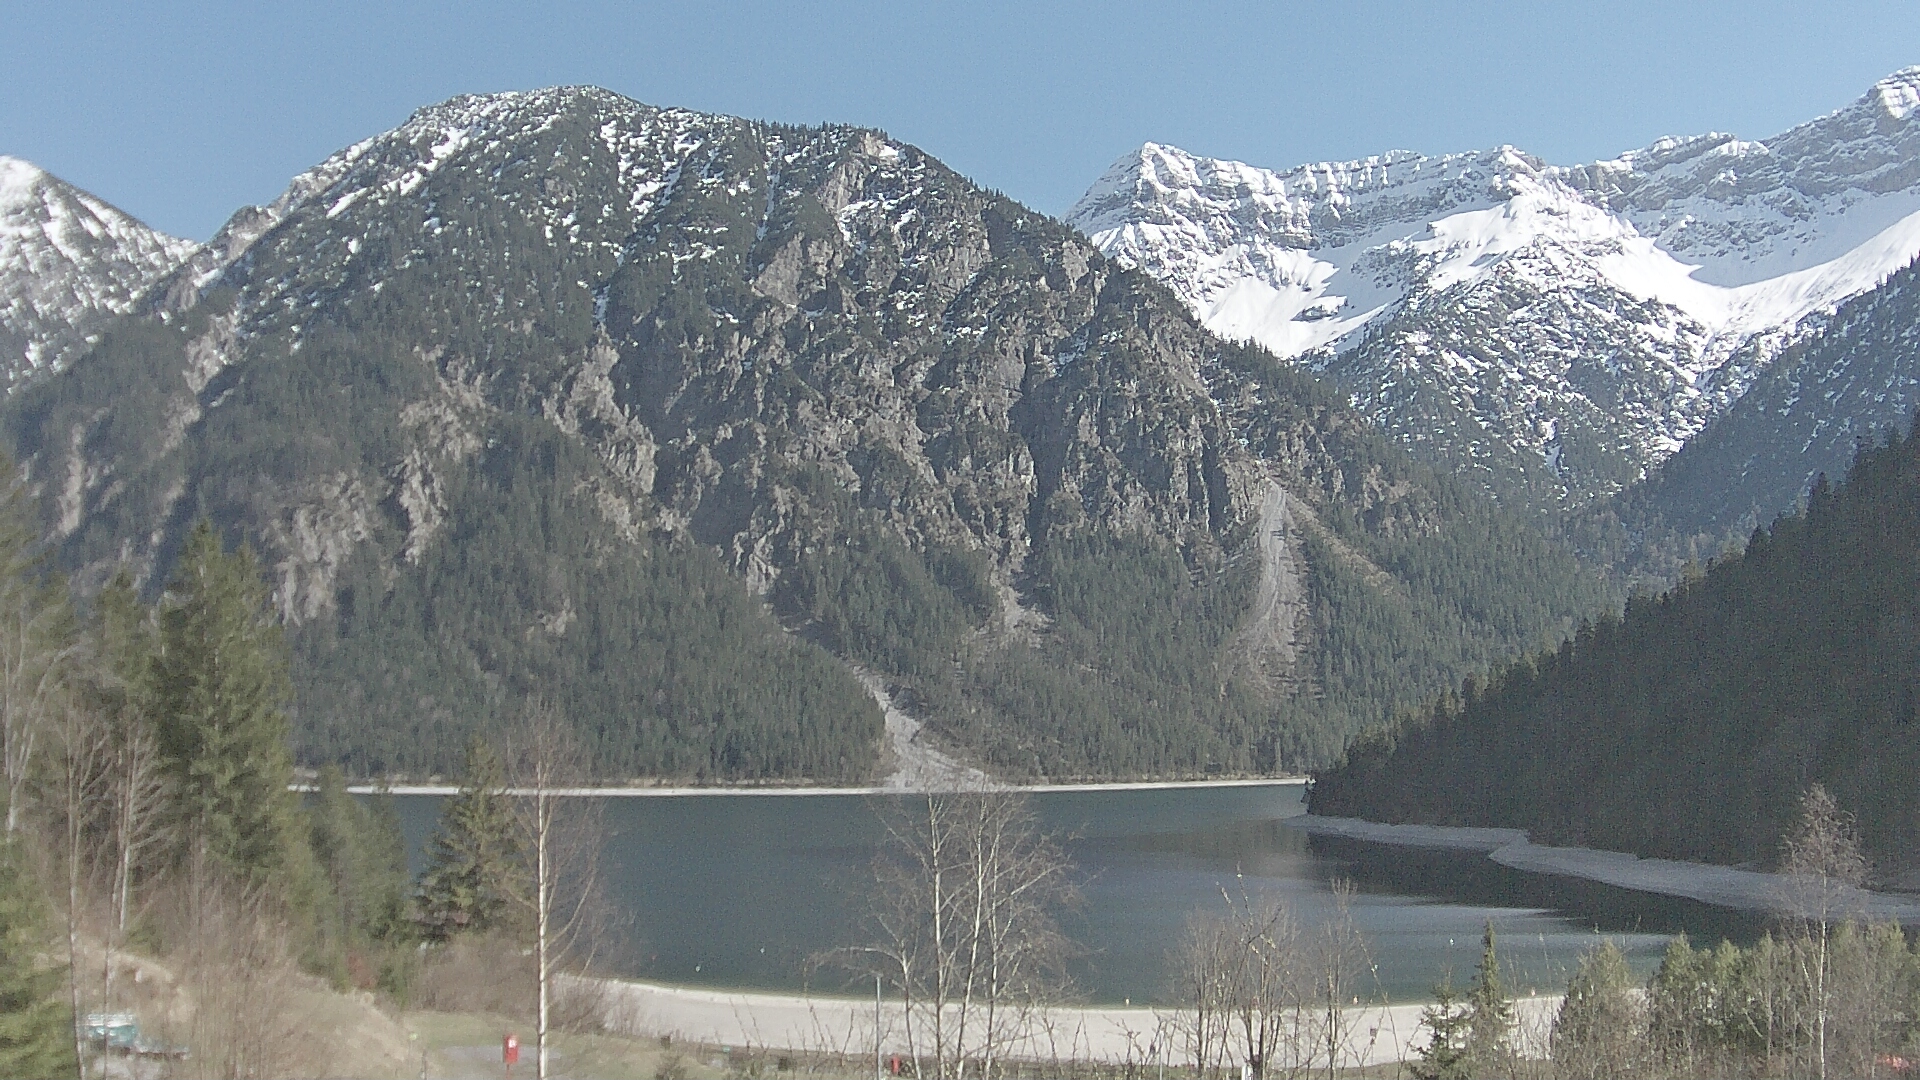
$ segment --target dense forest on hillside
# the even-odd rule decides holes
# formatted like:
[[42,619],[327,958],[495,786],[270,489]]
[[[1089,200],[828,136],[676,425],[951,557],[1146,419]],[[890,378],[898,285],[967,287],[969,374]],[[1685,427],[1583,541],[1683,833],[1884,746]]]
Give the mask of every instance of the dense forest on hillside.
[[1887,428],[1904,426],[1920,403],[1920,264],[1911,263],[1889,275],[1879,286],[1807,321],[1800,336],[1764,366],[1749,389],[1675,453],[1614,499],[1576,510],[1563,525],[1566,538],[1592,562],[1621,580],[1666,585],[1688,560],[1703,561],[1745,541],[1754,528],[1799,505],[1817,474],[1841,475],[1862,445],[1878,442]]
[[1586,624],[1562,646],[1514,664],[1481,686],[1472,681],[1415,716],[1354,742],[1341,765],[1317,777],[1311,798],[1313,812],[1375,819],[1527,828],[1537,842],[1580,844],[1664,857],[1770,863],[1801,791],[1822,782],[1858,821],[1864,843],[1886,874],[1912,867],[1920,844],[1920,788],[1913,776],[1920,726],[1920,439],[1889,432],[1886,443],[1861,450],[1844,484],[1817,482],[1805,508],[1754,532],[1744,552],[1691,571],[1669,592],[1632,598],[1622,616]]
[[[449,772],[470,734],[540,697],[574,721],[606,777],[864,779],[878,762],[881,715],[846,661],[878,675],[956,749],[1009,776],[1192,775],[1299,769],[1330,761],[1352,733],[1501,658],[1554,639],[1603,602],[1597,580],[1521,518],[1406,456],[1308,372],[1209,335],[1158,282],[1111,264],[1070,228],[976,187],[918,150],[858,128],[793,128],[649,107],[593,89],[454,99],[315,168],[271,207],[251,209],[70,368],[11,395],[0,418],[35,484],[57,561],[85,594],[125,566],[150,591],[169,573],[187,524],[204,516],[260,552],[296,658],[294,736],[300,761],[365,774]],[[1276,564],[1257,524],[1269,499],[1285,492],[1284,555]],[[1286,598],[1288,632],[1250,633],[1261,589]]]
[[[405,456],[422,419],[407,399],[434,386],[435,370],[403,343],[408,330],[437,337],[441,328],[385,324],[363,310],[311,331],[299,351],[262,349],[244,368],[210,382],[211,408],[182,453],[169,453],[182,434],[161,412],[100,408],[102,401],[166,400],[195,341],[204,341],[235,300],[220,294],[172,321],[123,319],[76,368],[12,397],[5,416],[29,455],[75,427],[110,461],[117,497],[69,528],[53,520],[59,561],[77,569],[83,592],[119,565],[128,537],[151,533],[171,541],[200,514],[284,557],[268,569],[294,654],[293,744],[302,764],[338,764],[356,777],[452,771],[469,736],[537,696],[576,720],[598,774],[614,779],[662,775],[704,780],[866,779],[882,734],[880,709],[845,668],[818,646],[792,638],[710,550],[682,539],[618,527],[597,494],[616,484],[603,463],[546,419],[509,414],[488,416],[481,433],[463,429],[461,416],[431,416],[440,456],[465,446],[467,456],[422,481],[439,489],[426,526],[398,497],[376,501],[354,474]],[[423,271],[385,293],[410,320],[422,318],[428,291],[451,287],[439,272]],[[305,494],[317,503],[280,517],[263,511],[264,492]],[[170,519],[153,523],[139,515],[170,493]],[[175,555],[168,544],[151,564],[165,573]],[[303,545],[320,565],[299,566]]]

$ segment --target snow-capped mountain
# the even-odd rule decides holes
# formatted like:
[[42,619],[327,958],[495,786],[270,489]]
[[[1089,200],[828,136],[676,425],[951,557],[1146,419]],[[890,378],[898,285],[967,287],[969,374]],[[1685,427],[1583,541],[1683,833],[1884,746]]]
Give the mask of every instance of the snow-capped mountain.
[[29,372],[60,367],[84,347],[104,320],[130,310],[144,289],[178,265],[196,248],[193,243],[159,233],[119,210],[20,159],[0,155],[0,386],[11,386]]
[[[354,289],[380,290],[379,278],[442,246],[459,250],[431,181],[449,163],[471,170],[474,159],[488,161],[492,180],[502,186],[493,215],[500,222],[537,228],[542,240],[571,255],[617,263],[623,242],[660,197],[672,194],[689,162],[697,172],[713,153],[715,138],[731,130],[732,118],[647,106],[588,87],[557,87],[533,91],[458,97],[416,111],[401,126],[342,149],[300,175],[270,204],[243,208],[167,282],[172,304],[192,303],[202,291],[224,279],[250,282],[241,303],[253,313],[278,312],[294,320]],[[585,139],[561,140],[548,161],[512,161],[515,141],[552,130],[557,120],[585,103],[609,111],[608,119]],[[280,275],[260,274],[254,245],[277,228],[297,230],[314,245]],[[612,184],[617,197],[587,206],[575,199],[581,173]],[[387,209],[397,204],[418,209],[403,222],[387,221]],[[389,258],[388,244],[406,242],[412,257]],[[299,296],[285,295],[297,271]],[[509,186],[520,179],[533,181],[528,191]]]
[[1919,263],[1895,272],[1884,284],[1841,305],[1819,333],[1783,352],[1745,395],[1665,463],[1627,499],[1621,515],[1634,528],[1711,541],[1728,536],[1740,537],[1792,507],[1821,472],[1837,483],[1846,474],[1859,443],[1880,441],[1890,428],[1905,437],[1920,405],[1920,267]]
[[1436,458],[1481,473],[1496,489],[1577,501],[1621,488],[1670,455],[1742,394],[1784,345],[1814,330],[1837,303],[1873,287],[1920,251],[1920,67],[1889,75],[1850,106],[1759,143],[1718,134],[1664,140],[1605,162],[1555,167],[1511,147],[1435,158],[1407,152],[1276,172],[1151,144],[1115,163],[1068,215],[1103,251],[1168,283],[1210,328],[1328,372],[1401,439]]
[[[1353,730],[1556,633],[1600,601],[1601,585],[1518,516],[1408,458],[1318,381],[1204,331],[1181,302],[1144,274],[1119,271],[1078,232],[974,185],[925,153],[870,129],[793,127],[649,106],[599,89],[578,87],[455,98],[327,158],[267,206],[248,208],[148,294],[137,317],[81,359],[0,401],[0,428],[36,483],[56,556],[85,588],[128,563],[154,581],[203,513],[260,552],[297,655],[302,747],[369,762],[440,768],[419,730],[455,731],[539,691],[596,731],[622,774],[859,775],[873,756],[870,698],[817,649],[828,648],[927,703],[929,727],[1009,771],[1080,775],[1331,760]],[[1181,633],[1135,632],[1141,611],[1176,612]],[[808,633],[789,638],[767,606]]]

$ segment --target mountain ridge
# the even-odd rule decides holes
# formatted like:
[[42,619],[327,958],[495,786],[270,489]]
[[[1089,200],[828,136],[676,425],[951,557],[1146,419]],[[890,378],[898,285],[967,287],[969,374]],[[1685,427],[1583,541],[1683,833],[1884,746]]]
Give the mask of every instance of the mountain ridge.
[[155,231],[121,211],[21,159],[0,155],[0,377],[9,389],[38,372],[56,370],[86,348],[106,322],[133,309],[144,291],[188,256],[196,245]]
[[1428,459],[1476,475],[1493,491],[1534,506],[1579,505],[1633,484],[1735,401],[1777,355],[1840,302],[1873,287],[1920,252],[1920,126],[1910,122],[1920,67],[1883,78],[1855,103],[1760,143],[1719,135],[1664,139],[1609,161],[1554,167],[1512,147],[1435,157],[1403,152],[1274,172],[1150,144],[1118,161],[1067,216],[1106,252],[1167,282],[1209,327],[1307,363],[1355,394],[1363,410]]
[[[724,776],[859,774],[871,760],[871,701],[853,679],[824,675],[812,643],[882,675],[950,741],[1012,776],[1174,774],[1292,767],[1330,757],[1348,732],[1518,645],[1560,632],[1600,594],[1567,555],[1448,480],[1405,460],[1316,380],[1208,335],[1159,284],[1110,262],[1069,228],[975,187],[917,149],[865,128],[790,128],[645,105],[591,87],[453,98],[302,173],[273,204],[246,209],[79,363],[14,395],[7,425],[40,491],[62,563],[94,582],[129,558],[153,581],[187,523],[204,513],[261,551],[301,659],[301,753],[367,770],[432,766],[459,730],[539,692],[597,731],[605,768]],[[691,587],[769,642],[765,605],[798,634],[774,652],[808,671],[801,702],[716,711],[714,695],[747,694],[748,645],[685,604]],[[1294,633],[1265,633],[1252,660],[1236,634],[1265,569],[1288,566]],[[1259,556],[1251,540],[1272,484],[1287,490],[1288,561]],[[719,685],[691,689],[676,680],[662,634],[700,641]]]

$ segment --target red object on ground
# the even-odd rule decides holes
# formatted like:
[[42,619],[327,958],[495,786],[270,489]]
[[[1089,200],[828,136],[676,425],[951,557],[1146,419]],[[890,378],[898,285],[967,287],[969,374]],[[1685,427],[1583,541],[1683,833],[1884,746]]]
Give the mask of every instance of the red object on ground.
[[517,1037],[513,1034],[509,1033],[504,1036],[503,1045],[503,1060],[505,1064],[510,1065],[517,1063],[519,1059],[519,1051],[520,1047]]

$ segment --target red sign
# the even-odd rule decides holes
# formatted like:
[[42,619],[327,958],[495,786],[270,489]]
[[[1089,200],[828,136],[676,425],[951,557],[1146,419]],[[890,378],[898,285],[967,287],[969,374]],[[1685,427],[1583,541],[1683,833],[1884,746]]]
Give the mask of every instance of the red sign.
[[503,1059],[505,1064],[510,1065],[518,1063],[520,1046],[517,1037],[510,1033],[505,1035],[503,1042]]

